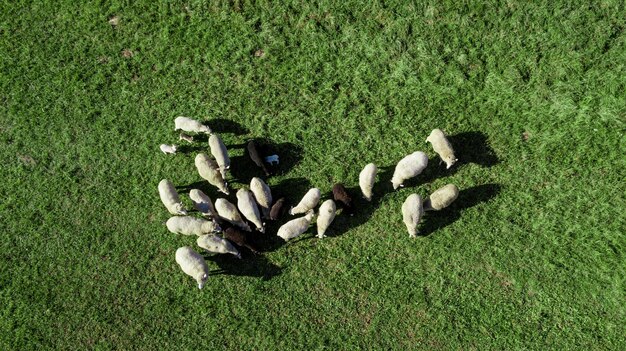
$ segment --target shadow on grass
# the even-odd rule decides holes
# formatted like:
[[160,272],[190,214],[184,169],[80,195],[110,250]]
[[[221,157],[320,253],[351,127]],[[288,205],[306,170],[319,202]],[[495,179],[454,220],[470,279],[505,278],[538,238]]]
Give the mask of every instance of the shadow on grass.
[[487,136],[483,133],[473,131],[447,136],[452,145],[457,157],[460,160],[452,168],[457,168],[462,165],[468,163],[474,163],[486,167],[494,166],[500,162],[494,150],[490,147]]
[[247,144],[249,140],[241,144],[229,145],[228,148],[243,148],[246,152],[241,156],[235,156],[231,158],[231,165],[230,174],[233,181],[242,184],[248,184],[253,177],[259,177],[267,181],[267,177],[282,175],[287,173],[301,161],[303,153],[302,147],[292,143],[277,143],[265,138],[255,138],[254,140],[257,145],[259,155],[263,158],[273,155],[278,155],[279,159],[279,163],[273,165],[265,163],[270,175],[266,176],[262,169],[255,164],[250,157],[246,148]]
[[237,122],[228,119],[220,118],[213,119],[207,120],[204,124],[210,127],[212,132],[218,134],[222,134],[231,133],[235,135],[244,135],[250,133],[249,129]]
[[242,276],[259,277],[263,280],[269,280],[274,277],[281,274],[282,268],[272,263],[263,254],[253,254],[249,251],[240,248],[240,252],[242,253],[242,260],[230,254],[212,255],[205,255],[205,260],[214,262],[220,269],[211,271],[209,275],[225,275]]

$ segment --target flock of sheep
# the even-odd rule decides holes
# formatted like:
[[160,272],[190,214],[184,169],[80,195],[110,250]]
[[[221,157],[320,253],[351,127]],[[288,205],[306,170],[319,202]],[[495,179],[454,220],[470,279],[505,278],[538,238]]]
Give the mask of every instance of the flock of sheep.
[[[167,178],[160,181],[158,188],[161,200],[172,216],[166,223],[168,230],[178,234],[198,236],[196,243],[201,248],[213,254],[231,254],[241,258],[238,247],[245,247],[258,254],[257,249],[252,245],[246,232],[252,231],[249,221],[260,233],[265,233],[265,220],[278,220],[285,212],[284,197],[274,202],[270,187],[260,178],[253,177],[249,187],[240,188],[236,194],[237,206],[223,198],[216,199],[215,203],[200,189],[193,189],[188,193],[194,207],[204,218],[189,216],[173,184]],[[208,143],[212,157],[200,152],[195,158],[195,165],[200,176],[227,196],[230,192],[225,178],[230,166],[230,159],[222,139],[207,126],[196,120],[186,117],[176,117],[175,122],[175,131],[181,130],[180,139],[192,143],[194,136],[184,133],[200,133],[209,135]],[[417,227],[425,211],[442,209],[448,206],[458,197],[459,190],[454,184],[449,184],[433,192],[425,201],[417,194],[410,194],[402,205],[402,216],[410,237],[415,237],[418,232]],[[297,205],[288,210],[290,215],[303,215],[284,224],[277,230],[277,236],[287,241],[305,233],[315,216],[315,209],[321,201],[321,191],[317,188],[310,188]],[[322,239],[337,214],[337,203],[342,206],[346,213],[352,214],[352,199],[342,184],[335,184],[332,190],[333,198],[322,202],[317,212],[317,237]],[[177,249],[175,258],[184,273],[194,278],[201,290],[208,276],[208,267],[203,257],[191,247],[185,246]],[[396,166],[391,180],[394,189],[401,187],[405,181],[418,175],[427,167],[429,157],[423,152],[417,151],[401,159]],[[426,140],[432,144],[434,150],[446,164],[448,169],[457,161],[453,149],[442,130],[434,129]],[[370,163],[359,173],[359,186],[365,199],[371,202],[377,171],[376,164]],[[248,154],[254,163],[268,176],[268,171],[253,140],[247,143]],[[163,144],[159,148],[165,153],[176,153],[176,146]],[[223,230],[221,225],[229,227]]]

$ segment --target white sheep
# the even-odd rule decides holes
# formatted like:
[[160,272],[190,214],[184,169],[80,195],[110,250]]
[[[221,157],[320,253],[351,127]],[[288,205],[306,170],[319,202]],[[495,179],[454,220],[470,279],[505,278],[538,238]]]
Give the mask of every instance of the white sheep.
[[368,163],[364,168],[359,175],[359,185],[364,197],[367,201],[371,201],[373,194],[372,190],[374,185],[377,172],[377,166],[373,163]]
[[261,210],[263,218],[269,218],[269,214],[272,203],[272,197],[271,190],[267,184],[261,179],[257,177],[253,177],[250,183],[250,190],[252,191],[253,195]]
[[283,225],[278,229],[277,236],[281,237],[283,240],[287,241],[300,235],[306,231],[309,227],[310,223],[314,216],[314,212],[311,208],[305,216],[289,221]]
[[424,212],[422,200],[419,194],[410,194],[407,198],[403,204],[402,207],[403,222],[404,222],[407,228],[410,237],[416,237],[418,232],[417,227]]
[[197,211],[201,212],[203,216],[206,216],[210,218],[217,218],[218,216],[211,199],[205,193],[198,189],[193,189],[189,191],[189,196],[192,201],[194,207]]
[[457,186],[453,184],[448,184],[433,192],[429,197],[424,203],[424,207],[425,211],[434,210],[440,210],[448,206],[457,198],[459,194],[459,190]]
[[226,178],[226,170],[230,168],[230,159],[226,147],[223,142],[221,138],[216,134],[212,134],[209,138],[209,144],[211,153],[214,157],[219,167],[221,174],[224,179]]
[[203,257],[189,246],[177,248],[175,256],[176,261],[183,271],[185,273],[195,279],[198,284],[198,288],[202,289],[208,277],[209,272],[208,267]]
[[196,242],[198,246],[202,248],[211,253],[222,254],[230,254],[234,255],[238,258],[242,258],[240,252],[227,240],[212,234],[204,235],[198,237]]
[[174,215],[186,215],[187,213],[173,184],[167,179],[162,179],[158,185],[159,194],[161,200],[169,212]]
[[301,200],[297,205],[298,206],[293,207],[289,210],[289,214],[292,215],[305,213],[317,206],[319,202],[321,197],[321,191],[317,188],[311,188],[304,196]]
[[319,212],[317,220],[317,233],[318,231],[317,237],[321,239],[322,238],[326,237],[325,233],[328,228],[334,219],[336,214],[336,206],[335,202],[331,199],[329,199],[322,203],[319,209]]
[[426,168],[428,163],[428,159],[427,155],[423,152],[417,151],[405,157],[399,161],[396,167],[391,181],[393,185],[394,190],[398,188],[403,186],[403,182],[418,175]]
[[160,150],[165,154],[175,154],[177,150],[177,146],[175,145],[160,144]]
[[187,235],[196,235],[198,236],[222,230],[216,222],[190,216],[175,216],[167,219],[166,225],[169,231],[173,233]]
[[196,120],[184,116],[180,116],[175,119],[175,131],[182,130],[188,132],[211,134],[211,129],[207,126]]
[[430,142],[434,150],[440,157],[442,161],[446,163],[448,169],[454,165],[458,160],[454,155],[454,151],[451,144],[446,137],[443,131],[439,129],[434,129],[431,133],[426,140],[427,143]]
[[264,223],[262,223],[260,213],[257,204],[251,191],[243,188],[237,191],[236,196],[238,201],[237,205],[240,211],[244,216],[247,219],[254,224],[259,232],[263,233],[265,232]]
[[221,218],[242,229],[251,232],[251,228],[242,218],[239,212],[235,206],[227,200],[222,198],[218,198],[215,203],[215,207],[220,217]]
[[211,184],[217,187],[219,190],[227,195],[229,194],[229,192],[227,184],[222,176],[220,171],[216,162],[203,153],[199,153],[195,158],[195,165],[197,169],[200,176],[206,180]]

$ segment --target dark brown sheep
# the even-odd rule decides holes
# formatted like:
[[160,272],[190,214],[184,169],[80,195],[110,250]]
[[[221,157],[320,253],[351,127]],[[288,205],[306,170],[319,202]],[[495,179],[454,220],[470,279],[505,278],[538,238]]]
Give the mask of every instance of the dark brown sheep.
[[348,193],[346,189],[341,183],[336,183],[332,189],[333,197],[336,203],[340,203],[346,212],[346,213],[350,215],[354,215],[354,210],[352,202],[352,199]]
[[224,238],[228,240],[241,247],[246,247],[255,254],[259,254],[259,251],[255,247],[250,241],[248,235],[244,232],[235,227],[229,227],[228,229],[224,230],[223,235],[224,233]]
[[270,215],[270,219],[272,220],[276,220],[283,216],[286,208],[284,205],[286,201],[284,197],[276,201],[271,208]]
[[263,160],[259,154],[256,144],[253,139],[247,143],[247,148],[250,157],[255,164],[262,169],[266,176],[269,176],[270,174],[263,161]]

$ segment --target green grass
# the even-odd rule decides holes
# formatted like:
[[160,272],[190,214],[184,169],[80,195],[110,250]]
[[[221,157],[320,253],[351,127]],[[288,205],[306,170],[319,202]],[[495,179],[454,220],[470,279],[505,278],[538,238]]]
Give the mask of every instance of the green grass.
[[[331,349],[626,349],[626,238],[626,137],[626,11],[622,1],[599,1],[592,4],[503,2],[493,6],[440,3],[325,1],[313,5],[290,1],[281,5],[189,1],[167,5],[145,2],[85,4],[68,2],[17,4],[0,4],[0,147],[2,178],[0,185],[0,350],[55,349]],[[182,187],[200,180],[192,164],[196,151],[167,157],[159,152],[158,144],[177,142],[172,120],[178,115],[231,121],[245,133],[221,133],[234,158],[233,171],[243,175],[231,185],[237,189],[255,173],[238,145],[255,136],[294,146],[283,173],[268,183],[296,200],[310,184],[327,192],[336,181],[357,187],[359,170],[370,161],[387,168],[412,151],[425,150],[432,159],[427,172],[396,193],[389,190],[389,171],[380,176],[376,202],[361,205],[357,217],[338,216],[328,239],[314,240],[312,228],[302,239],[280,246],[271,240],[274,250],[256,258],[209,260],[211,270],[226,269],[226,274],[212,275],[203,291],[179,269],[173,258],[177,246],[192,245],[195,239],[170,234],[162,224],[169,216],[158,198],[157,183],[165,177]],[[412,191],[425,195],[451,181],[465,192],[445,213],[428,214],[420,228],[429,235],[410,240],[401,220],[400,206]],[[441,128],[457,139],[458,168],[445,172],[424,140],[432,128]],[[106,22],[115,14],[121,20],[115,28]]]

